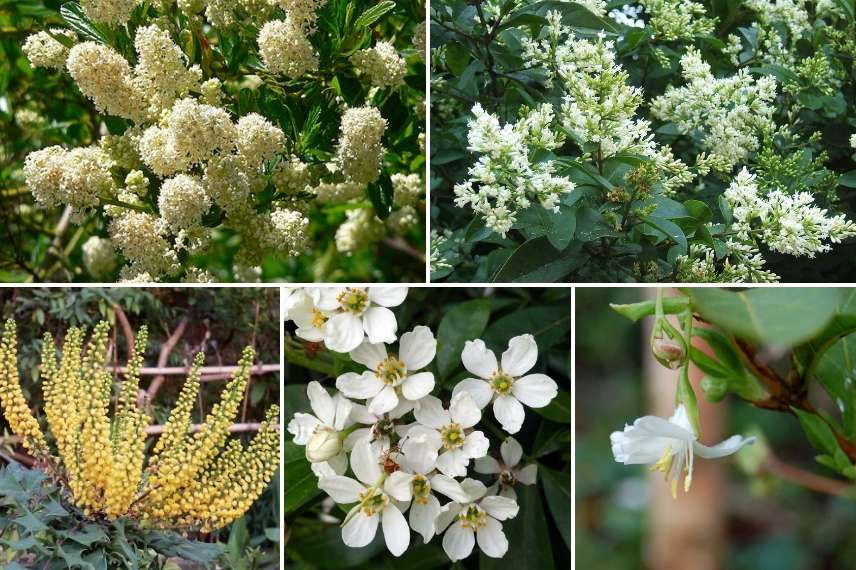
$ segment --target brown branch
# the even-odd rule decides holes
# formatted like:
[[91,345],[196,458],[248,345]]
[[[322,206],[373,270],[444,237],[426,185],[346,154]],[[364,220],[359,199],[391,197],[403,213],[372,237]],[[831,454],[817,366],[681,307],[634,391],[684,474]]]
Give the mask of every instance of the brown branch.
[[[256,432],[261,429],[262,424],[258,422],[248,422],[244,423],[238,423],[232,424],[229,428],[229,433],[239,433]],[[19,436],[15,435],[0,437],[0,446],[11,445],[16,445],[22,443],[23,439]],[[159,435],[163,433],[165,429],[165,425],[150,425],[145,428],[146,435],[150,437]],[[190,433],[194,433],[200,431],[202,424],[193,424],[190,429]],[[275,429],[279,430],[280,428],[278,424],[274,424]],[[17,456],[21,454],[14,454]]]
[[[158,367],[164,367],[167,363],[170,355],[184,333],[189,323],[188,319],[184,317],[170,336],[162,346],[158,360]],[[165,380],[165,375],[159,375],[152,380],[146,394],[146,401],[152,402],[158,391]]]
[[773,400],[787,403],[789,395],[786,384],[775,371],[764,363],[758,361],[756,349],[745,341],[735,337],[735,344],[744,362],[750,370],[764,386]]
[[130,355],[133,353],[135,342],[135,335],[133,329],[130,324],[125,313],[119,304],[114,304],[112,307],[117,319],[119,322],[126,340],[127,354]]
[[402,252],[424,263],[425,259],[424,254],[411,246],[401,237],[392,238],[388,237],[383,240],[385,245],[391,248]]
[[772,454],[768,455],[761,467],[762,471],[816,492],[843,497],[854,498],[854,488],[852,484],[842,481],[821,476],[783,462]]
[[[142,367],[140,370],[140,376],[154,376],[158,375],[167,376],[185,376],[190,370],[190,366],[182,366],[166,367]],[[211,380],[229,378],[235,371],[241,368],[237,366],[204,366],[199,369],[203,377],[207,377]],[[280,368],[280,364],[264,364],[260,363],[255,365],[251,368],[251,373],[256,375],[279,372]],[[115,367],[106,367],[107,371],[114,373],[125,374],[127,371],[127,367],[121,366]]]

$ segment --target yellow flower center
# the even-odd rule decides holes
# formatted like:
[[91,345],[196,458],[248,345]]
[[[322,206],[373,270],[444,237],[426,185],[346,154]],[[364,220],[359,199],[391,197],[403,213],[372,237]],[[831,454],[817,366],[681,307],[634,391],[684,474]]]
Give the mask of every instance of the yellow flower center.
[[369,302],[367,291],[352,287],[344,290],[338,295],[337,300],[345,311],[359,316],[367,309]]
[[460,425],[456,423],[451,423],[441,428],[440,431],[441,439],[443,447],[448,450],[454,449],[463,445],[465,440],[465,435]]
[[377,378],[381,379],[386,385],[397,386],[407,377],[407,370],[404,363],[394,356],[389,356],[378,364],[375,371]]
[[312,324],[315,328],[319,328],[323,326],[328,319],[328,317],[322,312],[314,307],[312,315],[312,321],[311,319]]
[[500,370],[491,377],[490,384],[493,390],[498,394],[504,396],[508,395],[511,391],[514,382],[514,378]]
[[374,488],[369,488],[359,495],[359,501],[362,511],[365,515],[370,517],[383,510],[389,501],[388,497],[383,493],[378,491]]
[[418,474],[414,476],[412,483],[413,497],[415,502],[419,504],[427,504],[431,489],[429,481],[425,476]]
[[476,531],[485,526],[486,522],[486,513],[476,505],[470,504],[467,509],[463,511],[458,515],[458,519],[461,526]]

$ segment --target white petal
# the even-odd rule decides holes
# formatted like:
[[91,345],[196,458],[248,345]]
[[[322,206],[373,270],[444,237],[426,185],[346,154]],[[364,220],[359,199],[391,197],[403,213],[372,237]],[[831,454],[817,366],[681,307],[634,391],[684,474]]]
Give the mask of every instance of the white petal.
[[513,338],[509,341],[508,348],[501,356],[501,368],[507,374],[515,378],[521,376],[527,372],[535,365],[538,355],[538,348],[534,337],[530,334],[525,334]]
[[455,519],[464,506],[455,502],[451,502],[441,507],[441,511],[435,520],[435,530],[437,534],[442,533]]
[[474,431],[466,436],[464,444],[462,448],[463,453],[468,457],[472,459],[480,458],[485,456],[489,448],[489,442],[488,440],[481,431]]
[[506,537],[499,522],[493,518],[487,517],[484,527],[480,528],[477,533],[477,538],[479,546],[483,553],[488,556],[494,558],[501,558],[506,554],[509,545]]
[[347,471],[348,465],[348,457],[347,453],[343,449],[343,451],[326,462],[325,462],[332,470],[336,475],[343,475]]
[[437,492],[449,498],[458,503],[464,503],[469,501],[470,497],[461,484],[450,477],[442,474],[435,474],[430,480],[432,491]]
[[397,323],[394,315],[391,310],[384,307],[371,307],[363,314],[363,326],[370,343],[393,343],[396,339]]
[[470,393],[466,391],[461,391],[456,394],[454,394],[450,403],[449,411],[452,421],[459,424],[464,428],[469,428],[475,425],[481,418],[481,412],[474,399]]
[[626,425],[623,432],[613,432],[610,437],[612,445],[612,450],[616,461],[626,464],[647,464],[657,461],[668,447],[676,450],[686,443],[695,441],[695,435],[690,431],[666,419],[654,416],[645,416],[635,420],[633,425]]
[[334,421],[332,425],[337,431],[341,431],[351,423],[350,416],[353,404],[339,393],[333,399],[335,407]]
[[438,450],[440,446],[439,433],[435,431],[436,437],[433,442],[424,434],[408,437],[402,446],[402,452],[405,456],[405,462],[409,469],[417,473],[423,474],[431,471],[434,469],[438,455]]
[[387,358],[388,354],[384,343],[373,343],[364,341],[356,348],[348,353],[352,360],[365,366],[371,370],[375,370],[380,363]]
[[373,303],[386,307],[394,307],[399,305],[403,302],[407,295],[408,291],[408,287],[380,287],[374,286],[368,288],[369,298]]
[[515,491],[512,487],[508,486],[503,486],[503,487],[498,494],[500,496],[512,500],[517,501],[517,495]]
[[326,332],[325,343],[328,349],[342,353],[347,353],[357,348],[363,340],[364,336],[363,326],[360,318],[350,313],[341,313],[335,315],[328,320],[325,327]]
[[405,398],[412,401],[421,399],[430,393],[434,389],[435,380],[432,372],[420,372],[409,376],[404,381],[401,387],[402,392]]
[[483,409],[490,401],[493,395],[493,392],[489,384],[484,380],[469,378],[458,382],[454,387],[452,393],[453,397],[462,392],[466,392],[470,394],[479,409]]
[[533,463],[519,470],[515,470],[513,473],[518,482],[525,485],[531,485],[535,483],[537,478],[537,464]]
[[399,501],[410,501],[412,497],[412,492],[411,483],[413,479],[413,474],[408,473],[401,471],[396,471],[389,476],[385,481],[383,487],[385,493]]
[[511,468],[517,465],[520,461],[523,454],[523,450],[520,444],[512,437],[507,437],[500,446],[500,453],[504,463],[507,468]]
[[378,457],[373,451],[370,445],[367,441],[363,441],[355,445],[351,455],[351,467],[356,477],[368,486],[372,486],[377,482],[381,475],[381,470]]
[[336,388],[346,396],[350,398],[363,399],[373,398],[383,389],[384,383],[375,376],[374,372],[370,371],[366,371],[361,374],[350,372],[345,373],[339,376],[336,381]]
[[517,433],[520,429],[525,417],[525,413],[522,405],[514,396],[502,396],[495,400],[493,406],[494,415],[506,432],[512,434]]
[[474,467],[476,472],[483,474],[496,474],[501,472],[501,468],[497,460],[490,456],[484,456],[486,457],[477,458]]
[[329,495],[337,503],[345,504],[357,502],[360,493],[365,492],[365,486],[352,478],[337,475],[319,478],[318,487]]
[[435,429],[439,429],[452,421],[449,412],[443,408],[442,403],[439,399],[433,396],[426,396],[421,400],[419,409],[414,410],[414,416],[418,422],[424,425]]
[[395,556],[399,556],[407,550],[410,540],[410,529],[404,517],[401,512],[396,506],[389,504],[383,511],[381,518],[385,541],[388,549]]
[[435,521],[441,510],[441,506],[438,500],[433,494],[429,494],[427,498],[427,503],[423,504],[414,502],[410,509],[409,518],[410,525],[413,530],[422,535],[425,543],[428,543],[435,534]]
[[555,398],[558,392],[558,387],[555,381],[543,374],[531,374],[518,379],[512,384],[512,393],[519,401],[528,406],[534,408],[540,408],[548,405],[553,398]]
[[343,287],[314,287],[305,289],[317,307],[325,311],[334,311],[341,307],[337,297],[346,289]]
[[487,492],[487,487],[480,481],[468,478],[461,481],[461,486],[468,497],[468,502],[473,502],[483,497]]
[[314,430],[320,422],[316,417],[310,414],[302,413],[299,412],[294,414],[293,418],[287,426],[287,430],[294,435],[293,442],[299,445],[306,445]]
[[307,385],[307,393],[311,407],[315,414],[321,422],[327,425],[332,426],[335,420],[335,406],[332,398],[319,382],[313,381]]
[[371,401],[368,405],[369,412],[376,415],[381,415],[394,409],[399,404],[399,399],[393,387],[391,386],[385,386]]
[[733,454],[740,450],[743,446],[754,443],[756,439],[755,437],[744,438],[742,435],[735,435],[714,446],[710,447],[695,442],[693,446],[695,452],[701,457],[710,459],[719,458]]
[[425,326],[417,326],[410,332],[406,333],[401,336],[399,347],[399,357],[403,363],[407,366],[408,370],[413,371],[419,370],[428,365],[435,358],[437,342],[431,329]]
[[495,354],[487,348],[485,344],[480,338],[474,341],[467,341],[461,355],[462,362],[465,368],[470,372],[483,379],[489,379],[498,369],[498,364]]
[[671,423],[676,425],[688,432],[695,433],[686,408],[682,403],[676,407],[675,411],[668,421]]
[[356,423],[367,425],[372,425],[377,422],[380,418],[368,412],[367,406],[355,403],[352,405],[351,416],[351,420]]
[[[325,477],[332,477],[342,475],[347,468],[347,464],[345,467],[342,471],[337,471],[331,466],[330,462],[317,462],[315,463],[310,463],[310,467],[312,471],[319,480]],[[345,461],[347,463],[347,457],[343,454]]]
[[445,451],[438,456],[436,463],[437,469],[442,473],[451,477],[461,477],[466,476],[467,472],[466,468],[469,462],[469,458],[459,449]]
[[519,506],[515,501],[501,496],[488,496],[481,500],[479,506],[490,516],[498,520],[505,520],[516,517],[519,511]]
[[457,523],[453,523],[446,532],[442,541],[443,547],[452,562],[466,558],[471,554],[475,543],[475,538],[472,530]]
[[370,517],[366,516],[364,512],[360,511],[342,528],[342,538],[344,543],[351,547],[357,548],[365,546],[372,542],[376,534],[379,518],[377,514]]
[[365,428],[357,429],[349,434],[345,439],[343,443],[343,449],[348,452],[349,452],[353,449],[355,445],[361,441],[365,441],[370,442],[372,437],[372,428]]

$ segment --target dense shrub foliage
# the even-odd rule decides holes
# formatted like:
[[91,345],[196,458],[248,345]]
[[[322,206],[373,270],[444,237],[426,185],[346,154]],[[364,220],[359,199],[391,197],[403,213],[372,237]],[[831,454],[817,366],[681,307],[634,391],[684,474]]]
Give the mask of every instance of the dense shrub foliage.
[[856,231],[847,194],[856,184],[856,139],[854,7],[852,1],[758,0],[642,0],[637,4],[588,0],[584,2],[495,0],[469,2],[448,0],[431,4],[432,163],[432,273],[435,279],[492,281],[688,281],[760,282],[784,279],[815,280],[852,276],[846,256]]
[[387,280],[416,280],[423,276],[424,62],[425,39],[424,8],[419,2],[202,0],[44,3],[30,0],[0,4],[0,18],[14,33],[3,30],[4,65],[0,67],[2,148],[0,152],[6,241],[1,249],[6,279],[112,281]]

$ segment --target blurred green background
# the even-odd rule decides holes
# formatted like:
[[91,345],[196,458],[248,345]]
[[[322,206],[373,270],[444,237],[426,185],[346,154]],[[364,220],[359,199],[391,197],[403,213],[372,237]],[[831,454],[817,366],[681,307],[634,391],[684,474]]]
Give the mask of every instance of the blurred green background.
[[[652,531],[648,514],[651,495],[645,467],[624,466],[614,461],[609,440],[610,433],[650,412],[647,405],[642,372],[642,350],[648,346],[641,323],[635,324],[611,310],[608,303],[630,303],[643,299],[642,288],[576,288],[576,371],[575,427],[576,431],[576,557],[577,568],[608,568],[618,570],[657,568],[646,562]],[[725,551],[721,553],[722,567],[735,570],[838,570],[856,567],[856,502],[819,494],[775,478],[749,476],[739,471],[740,460],[723,460],[727,480],[724,496],[719,498],[724,507]],[[814,463],[812,451],[796,419],[785,414],[763,411],[732,399],[729,404],[727,434],[746,433],[759,428],[778,459],[828,477],[833,476]],[[679,491],[677,502],[685,496]]]
[[[114,324],[116,356],[119,365],[125,365],[128,349],[118,315],[123,314],[134,331],[144,324],[150,329],[144,367],[156,367],[163,344],[186,321],[183,334],[179,334],[165,366],[188,366],[197,352],[202,351],[206,354],[205,366],[227,366],[236,364],[245,345],[253,345],[257,351],[256,363],[279,364],[279,288],[0,288],[0,317],[16,319],[18,332],[18,363],[25,397],[37,416],[41,416],[42,394],[38,368],[44,331],[51,331],[59,346],[69,326],[86,326],[90,330],[98,321],[107,320]],[[194,538],[226,544],[226,567],[238,570],[279,568],[279,476],[277,472],[269,486],[247,514],[230,526],[209,535]],[[274,372],[252,377],[238,422],[262,422],[268,406],[279,403],[280,375]],[[153,423],[165,424],[183,385],[185,376],[168,376],[158,391],[151,410]],[[4,442],[4,437],[11,434],[9,426],[0,413],[0,467],[13,458],[26,462],[21,445]],[[207,413],[218,398],[226,379],[202,383],[198,407]],[[153,376],[143,376],[140,388],[147,389]],[[245,444],[254,434],[243,434]],[[198,411],[192,420],[199,421]]]
[[[519,516],[502,524],[510,545],[504,559],[492,559],[480,554],[477,545],[469,558],[452,565],[442,547],[442,535],[423,546],[421,537],[412,531],[410,548],[398,559],[387,552],[380,529],[373,544],[360,549],[348,548],[342,541],[339,523],[346,514],[317,490],[315,479],[304,456],[304,448],[290,442],[291,434],[285,431],[285,567],[294,570],[327,570],[351,568],[424,570],[438,568],[472,569],[527,568],[543,570],[571,567],[571,403],[570,396],[571,288],[411,288],[405,303],[393,309],[397,316],[399,335],[422,323],[430,327],[438,339],[438,356],[427,369],[433,371],[438,384],[433,393],[447,401],[456,382],[471,375],[462,368],[459,356],[465,340],[481,338],[498,354],[505,350],[510,337],[532,332],[539,346],[539,358],[533,372],[545,372],[559,384],[560,393],[550,406],[537,411],[527,408],[523,428],[514,437],[522,444],[525,458],[538,459],[539,469],[537,486],[516,486],[520,508]],[[333,360],[334,355],[323,348],[315,352],[316,345],[306,345],[291,336],[295,324],[286,322],[284,426],[297,411],[310,411],[305,386],[311,380],[319,380],[330,391],[334,389],[336,372],[347,366],[347,357]],[[490,454],[499,455],[498,425],[487,407],[480,425],[491,441]],[[470,477],[483,478],[471,469]]]

